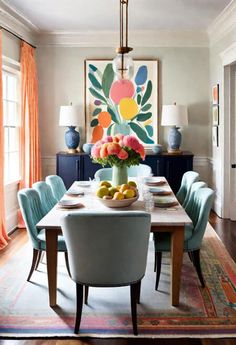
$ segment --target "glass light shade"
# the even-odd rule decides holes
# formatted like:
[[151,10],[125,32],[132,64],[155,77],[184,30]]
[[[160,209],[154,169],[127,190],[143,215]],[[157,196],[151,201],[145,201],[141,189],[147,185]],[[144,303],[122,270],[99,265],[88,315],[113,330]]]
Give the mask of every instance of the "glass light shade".
[[118,54],[113,60],[113,69],[118,79],[131,79],[134,73],[134,65],[132,57],[126,54],[123,54],[123,75],[122,72],[122,54]]

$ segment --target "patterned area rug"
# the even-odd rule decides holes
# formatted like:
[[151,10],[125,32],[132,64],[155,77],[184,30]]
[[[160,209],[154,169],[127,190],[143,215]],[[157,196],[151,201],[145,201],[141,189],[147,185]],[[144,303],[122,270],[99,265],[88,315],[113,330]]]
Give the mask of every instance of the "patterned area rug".
[[[202,257],[202,267],[207,284],[206,288],[202,289],[187,254],[184,254],[184,262],[182,270],[181,295],[179,307],[172,307],[170,303],[170,275],[169,256],[164,257],[158,293],[154,290],[155,276],[153,269],[154,254],[152,240],[150,244],[147,271],[142,283],[141,298],[141,303],[138,307],[138,323],[139,337],[199,337],[236,337],[236,266],[212,228],[209,224],[204,239],[201,253]],[[58,278],[58,306],[53,309],[48,306],[46,267],[45,263],[41,263],[38,270],[33,274],[31,282],[25,282],[31,261],[31,246],[28,244],[19,252],[1,269],[0,276],[0,337],[78,337],[73,333],[75,310],[75,286],[73,282],[68,276],[64,264],[64,257],[59,257]],[[90,288],[88,307],[84,305],[83,309],[80,334],[77,336],[106,337],[133,337],[130,313],[129,287],[119,288]]]

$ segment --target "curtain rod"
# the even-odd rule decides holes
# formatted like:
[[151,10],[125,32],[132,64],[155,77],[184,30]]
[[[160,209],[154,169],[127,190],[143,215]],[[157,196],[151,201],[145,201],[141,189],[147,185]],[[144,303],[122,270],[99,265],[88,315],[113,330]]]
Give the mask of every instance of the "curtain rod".
[[31,46],[31,47],[36,49],[36,46],[32,45],[32,44],[25,40],[21,37],[18,35],[14,33],[2,26],[0,26],[0,29],[2,29],[14,36],[19,39],[25,42]]

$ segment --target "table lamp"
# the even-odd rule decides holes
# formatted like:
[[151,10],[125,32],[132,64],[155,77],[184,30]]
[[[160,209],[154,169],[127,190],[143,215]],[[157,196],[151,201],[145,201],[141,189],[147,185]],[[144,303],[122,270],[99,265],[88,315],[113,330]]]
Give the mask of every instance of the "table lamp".
[[69,128],[67,132],[66,130],[65,137],[65,141],[68,148],[68,152],[70,153],[74,153],[78,152],[77,147],[79,146],[80,140],[80,136],[79,132],[75,130],[76,126],[78,126],[79,122],[78,116],[79,112],[78,106],[73,106],[72,104],[68,106],[62,106],[60,107],[60,111],[59,126],[66,126]]
[[181,154],[182,152],[180,149],[181,141],[182,137],[180,132],[179,131],[179,126],[183,126],[188,125],[188,119],[187,106],[183,105],[176,105],[176,103],[172,105],[164,105],[162,109],[162,118],[161,125],[164,126],[172,126],[172,127],[169,132],[168,139],[168,147],[167,151],[170,153],[177,154]]

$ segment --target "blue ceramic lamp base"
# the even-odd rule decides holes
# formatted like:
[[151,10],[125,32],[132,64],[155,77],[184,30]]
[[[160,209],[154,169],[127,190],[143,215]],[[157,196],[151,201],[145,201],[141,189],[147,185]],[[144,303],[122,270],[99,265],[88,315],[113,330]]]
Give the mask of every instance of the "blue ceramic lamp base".
[[74,129],[77,127],[73,126],[69,126],[68,128],[69,128],[67,132],[66,130],[65,137],[65,141],[68,148],[68,152],[71,153],[76,153],[80,151],[80,149],[78,148],[80,141],[80,136],[79,132]]
[[181,142],[182,138],[181,133],[177,130],[180,128],[175,126],[170,129],[168,139],[168,153],[177,154],[181,154],[182,152],[180,149]]

